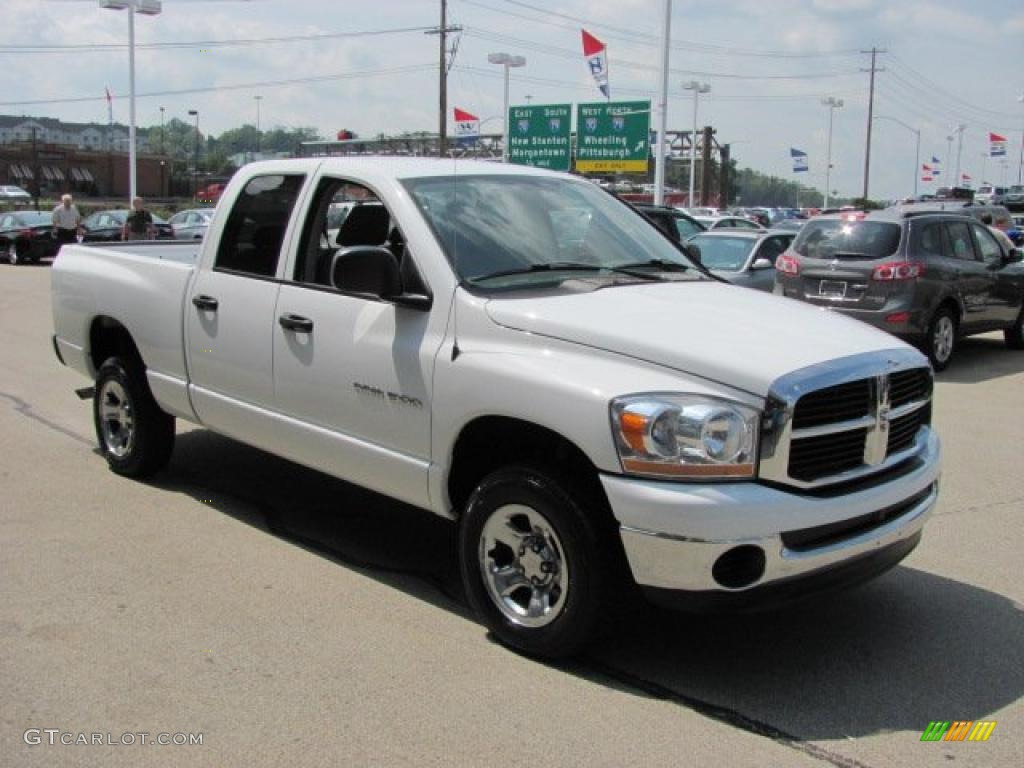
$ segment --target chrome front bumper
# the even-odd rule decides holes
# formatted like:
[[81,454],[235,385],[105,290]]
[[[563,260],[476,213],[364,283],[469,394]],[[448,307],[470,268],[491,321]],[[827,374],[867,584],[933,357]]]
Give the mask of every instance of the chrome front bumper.
[[[649,481],[603,474],[602,482],[613,511],[620,524],[621,539],[635,580],[640,586],[682,591],[735,593],[824,572],[907,542],[909,552],[936,504],[941,455],[939,440],[929,429],[926,444],[911,470],[886,483],[833,497],[798,494],[756,483],[697,485]],[[715,565],[724,554],[743,546],[759,548],[765,556],[762,575],[740,587],[725,587],[715,575]],[[878,525],[864,526],[816,547],[788,548],[782,538],[827,526],[841,526],[844,522],[896,508],[915,498],[915,502]]]

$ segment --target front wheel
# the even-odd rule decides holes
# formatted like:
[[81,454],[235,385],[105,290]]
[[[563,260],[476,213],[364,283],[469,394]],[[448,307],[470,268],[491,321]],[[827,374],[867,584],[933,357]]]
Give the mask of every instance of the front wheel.
[[148,476],[162,469],[170,458],[175,436],[174,418],[161,410],[150,392],[142,366],[115,357],[105,361],[98,371],[94,394],[94,421],[99,447],[112,471],[125,476],[139,478]]
[[947,306],[939,309],[933,317],[929,326],[925,350],[934,370],[939,371],[944,370],[948,365],[953,355],[956,346],[957,336],[957,326],[954,314]]
[[610,564],[610,533],[601,524],[603,511],[592,504],[586,508],[558,481],[530,467],[512,467],[495,472],[484,479],[472,494],[461,522],[459,547],[462,576],[470,604],[499,641],[531,655],[550,658],[568,656],[592,639],[610,601],[617,570]]
[[21,258],[15,241],[11,241],[8,247],[7,258],[9,264],[16,266],[21,260]]
[[1004,336],[1006,344],[1010,349],[1020,350],[1024,349],[1024,308],[1022,308],[1013,326],[1004,330]]

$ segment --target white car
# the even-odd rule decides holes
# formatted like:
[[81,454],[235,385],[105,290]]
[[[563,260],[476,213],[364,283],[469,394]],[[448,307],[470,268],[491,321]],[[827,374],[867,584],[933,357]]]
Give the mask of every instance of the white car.
[[30,193],[18,186],[14,185],[0,185],[0,199],[11,201],[23,201],[32,199]]
[[[93,418],[101,454],[114,472],[135,478],[153,474],[168,464],[177,417],[448,518],[458,525],[461,574],[469,602],[498,639],[539,657],[571,654],[604,627],[633,582],[655,601],[751,606],[863,580],[894,566],[915,547],[937,499],[941,446],[930,425],[931,369],[922,353],[865,323],[713,279],[637,211],[582,179],[539,169],[485,162],[382,157],[273,160],[246,165],[231,179],[202,243],[126,243],[117,247],[65,246],[51,271],[55,350],[60,360],[92,380]],[[329,206],[340,188],[360,188],[359,200],[339,228],[337,248],[324,242]],[[915,423],[889,451],[889,423],[910,414]]]

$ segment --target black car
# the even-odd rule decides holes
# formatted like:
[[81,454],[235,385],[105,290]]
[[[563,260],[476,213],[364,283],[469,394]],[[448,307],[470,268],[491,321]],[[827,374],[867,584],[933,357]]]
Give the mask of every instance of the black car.
[[[122,240],[123,229],[129,210],[109,210],[94,213],[85,219],[82,224],[85,233],[83,238],[84,242],[109,242]],[[174,239],[174,233],[170,224],[158,216],[153,215],[153,221],[157,231],[156,239]]]
[[646,203],[633,203],[633,207],[639,211],[675,242],[680,243],[684,242],[693,235],[703,232],[706,228],[694,218],[683,212],[670,206],[662,206]]
[[920,346],[938,371],[946,367],[953,355],[959,337],[1002,329],[1009,348],[1024,349],[1024,271],[1019,250],[1007,250],[987,227],[961,207],[956,213],[933,210],[903,210],[898,208],[869,213],[846,213],[815,217],[804,226],[790,248],[777,259],[775,292],[860,319]]
[[54,256],[60,247],[55,238],[51,212],[19,211],[0,214],[0,253],[5,254],[8,262],[12,264],[39,262],[42,258]]

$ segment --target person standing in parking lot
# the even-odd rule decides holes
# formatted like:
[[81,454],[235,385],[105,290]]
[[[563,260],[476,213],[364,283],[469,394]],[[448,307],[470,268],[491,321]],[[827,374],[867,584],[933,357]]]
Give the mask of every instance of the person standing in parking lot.
[[1007,253],[1016,247],[1010,238],[1004,231],[993,224],[993,218],[990,212],[983,212],[980,217],[981,221],[997,239],[1001,244]]
[[122,240],[140,240],[155,239],[156,229],[151,213],[143,207],[143,201],[141,197],[135,197],[132,201],[132,210],[126,218],[122,233]]
[[70,194],[64,194],[61,198],[61,203],[53,211],[52,218],[56,240],[59,245],[75,242],[77,238],[77,233],[81,223],[81,216]]

